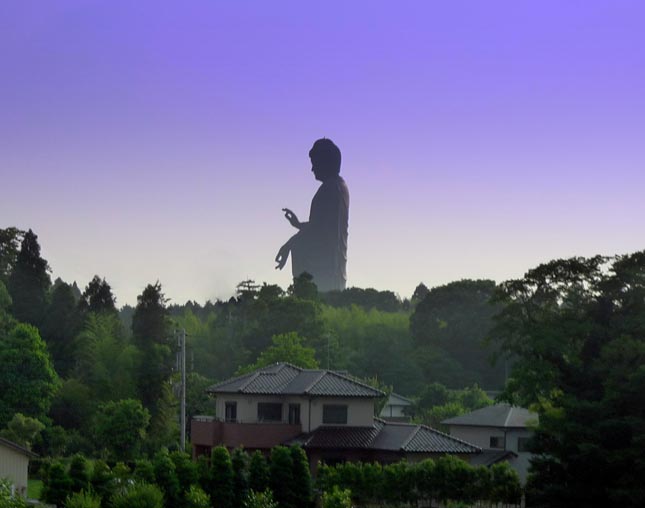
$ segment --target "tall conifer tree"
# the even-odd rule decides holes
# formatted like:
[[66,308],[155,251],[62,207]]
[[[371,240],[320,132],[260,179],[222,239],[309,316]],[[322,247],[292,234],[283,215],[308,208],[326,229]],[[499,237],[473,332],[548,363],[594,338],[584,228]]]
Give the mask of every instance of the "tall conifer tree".
[[40,327],[46,311],[48,296],[48,291],[51,285],[51,280],[48,273],[49,268],[46,260],[40,256],[40,247],[37,240],[37,235],[30,229],[24,236],[13,270],[9,278],[8,288],[13,301],[12,308],[12,313],[17,320]]
[[158,281],[155,285],[149,284],[137,298],[138,302],[133,316],[132,323],[133,340],[141,352],[141,361],[138,371],[138,385],[140,397],[144,406],[149,409],[154,420],[159,412],[160,405],[164,399],[164,385],[171,372],[172,362],[172,355],[168,314],[165,297],[161,290],[161,286]]

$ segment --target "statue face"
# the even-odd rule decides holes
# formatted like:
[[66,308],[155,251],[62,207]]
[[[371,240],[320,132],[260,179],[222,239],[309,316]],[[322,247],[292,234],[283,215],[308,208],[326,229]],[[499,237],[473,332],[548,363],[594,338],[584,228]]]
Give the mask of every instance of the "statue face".
[[311,169],[314,174],[316,180],[321,181],[321,182],[327,179],[332,173],[327,165],[324,164],[319,160],[315,158],[311,158],[312,165],[312,169]]

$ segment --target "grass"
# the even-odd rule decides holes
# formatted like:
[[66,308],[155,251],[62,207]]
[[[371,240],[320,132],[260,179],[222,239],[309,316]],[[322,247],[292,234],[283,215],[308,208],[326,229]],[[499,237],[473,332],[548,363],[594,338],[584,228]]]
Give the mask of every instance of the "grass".
[[29,499],[40,499],[40,495],[42,490],[43,484],[42,480],[36,479],[29,479],[28,482],[27,494]]

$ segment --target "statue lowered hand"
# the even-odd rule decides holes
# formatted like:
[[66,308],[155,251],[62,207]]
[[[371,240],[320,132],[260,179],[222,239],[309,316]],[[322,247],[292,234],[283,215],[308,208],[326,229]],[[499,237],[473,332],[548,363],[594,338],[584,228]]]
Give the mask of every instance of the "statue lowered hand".
[[276,256],[275,260],[277,264],[275,268],[282,270],[286,263],[290,253],[290,246],[288,241],[280,249]]

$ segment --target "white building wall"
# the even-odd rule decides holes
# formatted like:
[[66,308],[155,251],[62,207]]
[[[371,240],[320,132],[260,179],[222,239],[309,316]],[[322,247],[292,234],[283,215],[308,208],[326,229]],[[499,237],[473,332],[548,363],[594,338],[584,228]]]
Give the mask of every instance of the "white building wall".
[[26,455],[15,450],[7,447],[0,443],[0,478],[7,478],[14,486],[16,491],[26,497],[28,478],[28,466],[29,460]]
[[450,435],[468,442],[481,448],[490,449],[490,436],[504,438],[504,430],[499,428],[491,427],[484,427],[464,426],[452,425],[448,427]]
[[374,417],[374,403],[373,399],[346,398],[313,398],[311,408],[311,431],[323,424],[322,418],[323,416],[323,407],[326,404],[343,405],[348,405],[347,420],[347,426],[372,426]]
[[532,454],[529,452],[520,452],[518,449],[518,441],[519,437],[528,438],[532,436],[532,431],[528,429],[485,427],[451,425],[449,428],[450,435],[466,441],[486,449],[490,449],[490,436],[505,438],[505,450],[511,451],[517,454],[517,457],[509,460],[509,463],[518,474],[523,484],[525,484]]
[[325,404],[348,405],[348,426],[373,426],[374,404],[373,399],[314,397],[310,399],[302,396],[265,396],[233,394],[229,395],[219,394],[216,400],[216,418],[225,420],[225,402],[237,402],[237,421],[241,423],[257,423],[257,404],[263,402],[282,403],[282,422],[288,422],[288,412],[289,404],[300,404],[300,415],[303,432],[312,431],[322,424],[323,408]]

